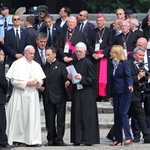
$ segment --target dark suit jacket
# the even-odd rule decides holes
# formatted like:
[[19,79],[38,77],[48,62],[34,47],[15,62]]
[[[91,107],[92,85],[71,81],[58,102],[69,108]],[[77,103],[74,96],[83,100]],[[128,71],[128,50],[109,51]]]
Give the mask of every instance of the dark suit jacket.
[[[58,18],[55,23],[55,25],[59,26],[59,28],[62,21],[61,18]],[[67,24],[67,20],[64,25],[61,27],[61,31],[66,30],[68,28]]]
[[59,103],[63,102],[67,100],[67,95],[65,87],[65,83],[67,80],[67,75],[66,66],[62,63],[57,60],[52,64],[52,73],[50,73],[50,64],[48,63],[44,66],[44,70],[46,77],[45,81],[44,82],[45,89],[44,91],[45,99],[44,97],[44,102],[45,104],[48,103],[49,99],[52,103]]
[[24,50],[25,46],[29,45],[31,44],[29,35],[28,31],[24,30],[25,29],[20,29],[20,42],[19,47],[20,47],[18,50],[17,45],[16,37],[15,35],[14,28],[11,29],[6,32],[6,35],[4,39],[4,44],[6,52],[7,56],[8,54],[7,62],[10,66],[16,59],[15,55],[18,53],[23,54],[24,54]]
[[6,95],[8,91],[8,86],[7,81],[5,77],[4,64],[0,64],[0,105],[5,105],[6,101]]
[[[82,32],[86,41],[87,44],[88,42],[89,36],[91,31],[95,28],[95,25],[91,23],[88,21],[85,25],[83,29],[83,32]],[[80,29],[80,27],[81,23],[78,23],[76,29],[77,27],[78,32]]]
[[36,46],[36,40],[37,34],[40,32],[35,29],[36,28],[31,27],[27,27],[26,30],[28,31],[30,38],[31,45],[34,47]]
[[[133,86],[132,78],[131,73],[131,69],[129,61],[128,60],[126,61],[120,61],[117,68],[115,72],[115,76],[114,74],[113,78],[112,82],[113,80],[112,87],[114,88],[112,88],[113,93],[121,94],[124,93],[129,92],[129,91],[128,87],[131,86]],[[112,71],[111,71],[113,74],[113,64],[112,67]]]
[[143,35],[148,41],[150,37],[150,26],[148,26],[144,28],[143,33]]
[[[56,44],[57,39],[60,33],[61,29],[60,27],[54,24],[53,23],[52,35],[51,39],[52,38],[51,44],[52,42],[52,46],[55,46]],[[43,32],[47,34],[47,27],[45,26],[39,31],[42,32]]]
[[132,99],[131,97],[132,101],[141,101],[141,92],[139,84],[138,76],[139,70],[140,72],[139,68],[136,68],[138,67],[134,64],[134,60],[132,59],[130,60],[128,61],[130,61],[131,71],[133,83],[134,92],[133,90],[132,95]]
[[[140,38],[132,32],[130,31],[127,36],[126,43],[127,47],[127,51],[133,51],[136,46],[137,39]],[[123,33],[119,34],[121,35],[116,36],[115,43],[115,44],[120,45],[124,47]]]
[[34,60],[41,65],[42,69],[43,67],[43,66],[42,62],[41,57],[37,48],[36,46],[35,49]]

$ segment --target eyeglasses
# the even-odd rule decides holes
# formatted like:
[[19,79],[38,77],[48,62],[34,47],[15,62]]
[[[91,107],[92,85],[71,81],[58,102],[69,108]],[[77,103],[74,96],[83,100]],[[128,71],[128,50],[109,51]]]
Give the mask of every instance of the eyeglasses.
[[83,16],[85,15],[79,14],[80,17]]
[[18,20],[19,22],[20,18],[14,18],[13,21],[17,21]]
[[122,13],[118,13],[115,15],[119,16],[117,15],[122,15]]

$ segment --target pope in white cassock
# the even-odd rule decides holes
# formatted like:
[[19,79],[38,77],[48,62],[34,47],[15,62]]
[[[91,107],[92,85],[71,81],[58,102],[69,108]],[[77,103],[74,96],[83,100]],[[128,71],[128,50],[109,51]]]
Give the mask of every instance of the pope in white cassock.
[[41,131],[40,110],[40,106],[39,101],[38,88],[43,84],[43,80],[45,77],[45,75],[40,65],[33,60],[34,56],[35,50],[32,45],[29,45],[25,47],[24,53],[24,57],[21,58],[15,61],[10,68],[6,75],[6,76],[11,82],[14,87],[13,90],[10,100],[6,109],[7,125],[6,134],[7,132],[8,138],[8,143],[12,145],[14,143],[12,142],[19,143],[23,143],[27,145],[31,145],[33,146],[40,145],[41,143]]

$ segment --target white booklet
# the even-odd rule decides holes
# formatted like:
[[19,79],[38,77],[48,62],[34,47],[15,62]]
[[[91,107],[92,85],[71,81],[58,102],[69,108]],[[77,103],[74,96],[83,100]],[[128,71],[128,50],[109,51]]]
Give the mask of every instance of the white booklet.
[[79,79],[75,79],[75,75],[77,75],[77,72],[74,66],[75,65],[71,65],[67,67],[66,68],[68,73],[71,74],[72,74],[72,83],[75,84],[79,82],[81,81]]

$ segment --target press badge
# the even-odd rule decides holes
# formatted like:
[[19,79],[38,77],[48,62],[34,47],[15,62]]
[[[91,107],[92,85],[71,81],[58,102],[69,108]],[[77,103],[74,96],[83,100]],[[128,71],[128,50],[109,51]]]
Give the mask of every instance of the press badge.
[[64,53],[69,53],[69,45],[70,44],[66,43],[64,49]]
[[77,90],[83,89],[83,85],[79,83],[77,83],[76,86],[77,86]]
[[99,51],[100,47],[100,43],[96,43],[95,46],[95,51]]
[[124,52],[126,58],[127,56],[127,49],[124,49]]

